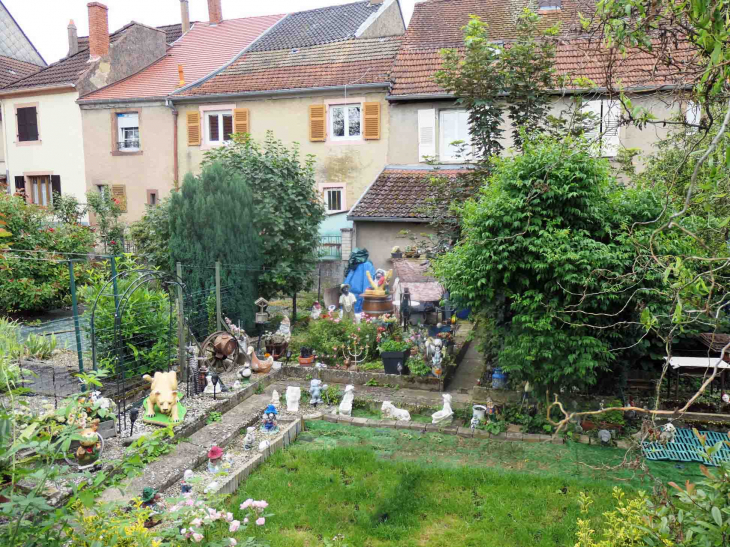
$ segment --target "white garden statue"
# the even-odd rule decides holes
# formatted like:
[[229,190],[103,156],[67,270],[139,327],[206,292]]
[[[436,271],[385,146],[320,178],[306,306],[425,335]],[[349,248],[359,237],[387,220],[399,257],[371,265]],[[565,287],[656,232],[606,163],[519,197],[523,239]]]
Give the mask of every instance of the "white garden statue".
[[277,410],[280,408],[280,404],[281,404],[280,400],[280,396],[277,390],[273,390],[270,404],[274,405]]
[[411,419],[410,413],[404,409],[399,409],[394,406],[392,402],[388,401],[384,401],[381,408],[381,412],[383,417],[388,419],[392,419],[398,421],[410,421]]
[[206,376],[206,380],[207,382],[204,391],[205,394],[213,394],[214,392],[214,385],[212,381],[212,374],[211,376],[210,374]]
[[432,414],[432,424],[438,424],[446,422],[450,422],[453,416],[453,411],[451,407],[451,401],[452,397],[448,394],[443,394],[443,408],[440,410]]
[[301,387],[289,386],[288,385],[286,393],[287,408],[287,412],[293,413],[298,412],[299,408],[299,404],[301,397]]
[[354,385],[347,385],[341,402],[339,406],[339,414],[346,416],[351,416],[352,412],[352,408],[354,399]]

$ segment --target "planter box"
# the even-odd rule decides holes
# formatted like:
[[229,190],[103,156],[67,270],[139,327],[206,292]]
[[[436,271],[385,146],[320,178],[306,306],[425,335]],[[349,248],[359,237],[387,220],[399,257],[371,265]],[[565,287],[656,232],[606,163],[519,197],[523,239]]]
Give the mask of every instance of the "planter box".
[[386,374],[399,374],[398,367],[399,362],[403,368],[401,374],[405,375],[409,374],[409,370],[407,366],[407,360],[410,354],[410,351],[398,351],[396,352],[381,352],[381,356]]
[[623,426],[617,424],[613,424],[604,422],[595,422],[587,420],[581,421],[581,426],[584,431],[589,431],[597,429],[603,429],[611,431],[616,430],[614,431],[622,432]]
[[403,254],[402,252],[399,252],[395,253],[391,253],[391,258],[402,258]]

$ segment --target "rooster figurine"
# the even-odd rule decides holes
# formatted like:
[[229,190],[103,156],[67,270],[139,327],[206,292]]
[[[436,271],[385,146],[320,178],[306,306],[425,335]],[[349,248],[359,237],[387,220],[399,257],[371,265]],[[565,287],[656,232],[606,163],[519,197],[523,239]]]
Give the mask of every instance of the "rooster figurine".
[[261,361],[256,354],[253,346],[249,346],[248,351],[249,356],[251,363],[251,368],[254,372],[261,373],[267,373],[271,370],[274,361],[273,356],[269,356],[265,361]]

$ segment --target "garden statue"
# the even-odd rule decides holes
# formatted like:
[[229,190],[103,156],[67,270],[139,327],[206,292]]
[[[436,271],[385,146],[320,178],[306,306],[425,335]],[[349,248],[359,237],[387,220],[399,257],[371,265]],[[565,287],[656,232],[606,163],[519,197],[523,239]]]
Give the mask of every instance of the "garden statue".
[[214,394],[216,391],[215,387],[212,381],[212,375],[208,374],[206,378],[206,386],[204,390],[204,394]]
[[[432,370],[442,370],[441,364],[443,359],[442,354],[442,340],[437,338],[436,339],[428,338],[426,342],[426,355],[431,361]],[[440,374],[436,374],[438,377]]]
[[252,450],[255,440],[255,432],[254,434],[255,429],[252,425],[247,428],[247,433],[244,439],[244,446],[245,450]]
[[219,489],[219,485],[218,481],[212,481],[205,487],[204,492],[205,494],[214,493]]
[[475,415],[474,414],[470,422],[470,428],[473,430],[475,430],[477,426],[481,425],[480,424],[480,421],[478,417]]
[[530,394],[532,390],[532,388],[529,382],[530,381],[526,381],[524,385],[522,397],[521,402],[521,407],[529,402]]
[[248,364],[238,370],[238,374],[241,379],[245,381],[249,381],[252,374],[252,370]]
[[603,429],[598,431],[597,435],[599,439],[603,445],[607,445],[610,444],[611,440],[611,432],[607,430]]
[[341,284],[341,295],[339,300],[340,308],[340,318],[347,318],[354,322],[355,318],[355,309],[354,307],[357,300],[356,296],[350,292],[350,284]]
[[316,320],[320,318],[322,310],[322,308],[321,304],[317,301],[315,301],[312,308],[311,313],[311,318],[312,320]]
[[284,317],[281,322],[275,334],[283,335],[287,342],[290,340],[291,334],[290,320],[289,317]]
[[722,402],[728,404],[726,403],[730,403],[730,396],[729,394],[724,392],[723,394],[722,392],[721,398]]
[[264,374],[269,372],[273,365],[274,360],[273,356],[269,356],[267,360],[261,361],[255,352],[255,348],[253,346],[249,346],[248,351],[251,362],[251,369],[255,372]]
[[659,437],[659,442],[664,445],[668,443],[673,442],[675,439],[676,434],[676,430],[675,426],[671,423],[666,423],[661,429],[661,433]]
[[316,407],[317,404],[323,403],[322,396],[322,390],[327,389],[327,385],[322,384],[321,380],[317,379],[312,379],[310,383],[310,404]]
[[209,459],[207,468],[210,473],[216,474],[222,471],[222,463],[223,451],[219,446],[214,445],[208,453],[208,459]]
[[271,401],[271,405],[272,405],[278,410],[280,407],[281,402],[280,401],[280,396],[277,390],[273,390],[272,395]]
[[150,509],[152,512],[157,513],[161,512],[163,508],[162,505],[162,497],[160,493],[155,489],[151,487],[145,487],[142,492],[141,501],[141,507],[146,509]]
[[339,406],[339,415],[351,416],[353,403],[354,399],[354,385],[347,385],[341,402]]
[[183,479],[181,483],[181,493],[184,494],[192,492],[192,486],[190,483],[194,476],[193,470],[187,469],[184,473]]
[[236,391],[241,389],[242,385],[240,381],[241,380],[235,380],[235,381],[232,387]]
[[100,420],[98,418],[91,421],[90,427],[86,427],[85,419],[82,419],[80,424],[81,430],[79,434],[81,438],[79,441],[79,446],[75,454],[76,462],[80,469],[88,467],[95,464],[99,459],[103,450],[103,439],[97,431]]
[[443,394],[443,408],[440,410],[432,414],[432,424],[438,424],[451,421],[453,416],[453,411],[451,407],[451,401],[452,397],[448,394]]
[[301,387],[289,386],[288,385],[286,393],[287,407],[287,412],[293,413],[298,412],[299,408],[299,404],[301,396]]
[[261,428],[261,431],[269,434],[273,434],[279,431],[276,418],[278,414],[276,407],[272,404],[269,404],[266,408],[263,415],[263,424]]
[[270,443],[268,440],[264,440],[259,444],[258,449],[260,452],[264,452],[270,447]]
[[144,374],[143,379],[150,383],[150,394],[146,400],[146,409],[145,416],[148,418],[154,418],[156,413],[155,405],[163,415],[168,416],[172,422],[176,423],[181,421],[179,417],[178,388],[177,376],[175,371],[163,372],[155,372],[154,378]]
[[365,290],[365,294],[376,296],[383,296],[387,295],[389,291],[388,284],[393,272],[392,270],[386,271],[382,269],[377,269],[375,275],[375,279],[373,279],[369,271],[366,272],[367,277],[370,284],[370,287]]
[[487,421],[491,423],[491,419],[495,412],[495,407],[493,402],[490,397],[487,400],[485,413]]
[[399,421],[410,421],[411,419],[410,413],[404,409],[399,409],[394,406],[392,402],[388,401],[384,401],[381,408],[381,412],[384,418],[393,419]]

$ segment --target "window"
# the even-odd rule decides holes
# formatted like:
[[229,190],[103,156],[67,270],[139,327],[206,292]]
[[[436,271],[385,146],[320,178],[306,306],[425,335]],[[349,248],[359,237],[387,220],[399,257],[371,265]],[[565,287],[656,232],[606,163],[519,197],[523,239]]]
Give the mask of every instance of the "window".
[[[469,134],[469,113],[465,110],[442,110],[439,114],[439,152],[440,160],[448,162],[459,161],[464,161],[472,158],[471,138]],[[458,141],[460,144],[453,144]]]
[[586,102],[583,108],[585,113],[593,113],[595,121],[593,128],[585,133],[586,138],[597,143],[600,155],[604,157],[616,157],[620,143],[619,133],[620,123],[620,103],[616,101],[602,100],[594,100]]
[[103,195],[107,195],[109,191],[108,185],[96,185],[97,189],[98,192]]
[[158,191],[156,190],[147,190],[147,203],[150,207],[154,207],[158,205]]
[[701,122],[701,115],[702,113],[700,105],[691,101],[687,103],[685,114],[685,120],[689,127],[687,127],[687,131],[691,133],[696,132]]
[[205,113],[206,127],[206,139],[209,144],[219,144],[227,141],[231,141],[231,135],[233,132],[233,113],[230,111],[209,111]]
[[329,213],[341,212],[346,210],[346,184],[319,184],[320,191],[325,207],[326,212]]
[[116,114],[117,128],[117,140],[118,150],[124,152],[136,152],[140,150],[139,118],[139,114],[135,112],[124,113]]
[[46,207],[52,204],[52,194],[51,175],[42,175],[40,176],[31,176],[27,177],[26,195],[29,196],[30,202],[39,206]]
[[561,10],[561,0],[538,0],[538,8],[540,11],[555,10]]
[[37,113],[37,108],[33,106],[31,107],[21,107],[16,109],[18,137],[19,142],[39,141],[39,137]]
[[354,105],[338,105],[330,107],[330,135],[333,140],[343,140],[357,138],[361,138],[361,104]]

